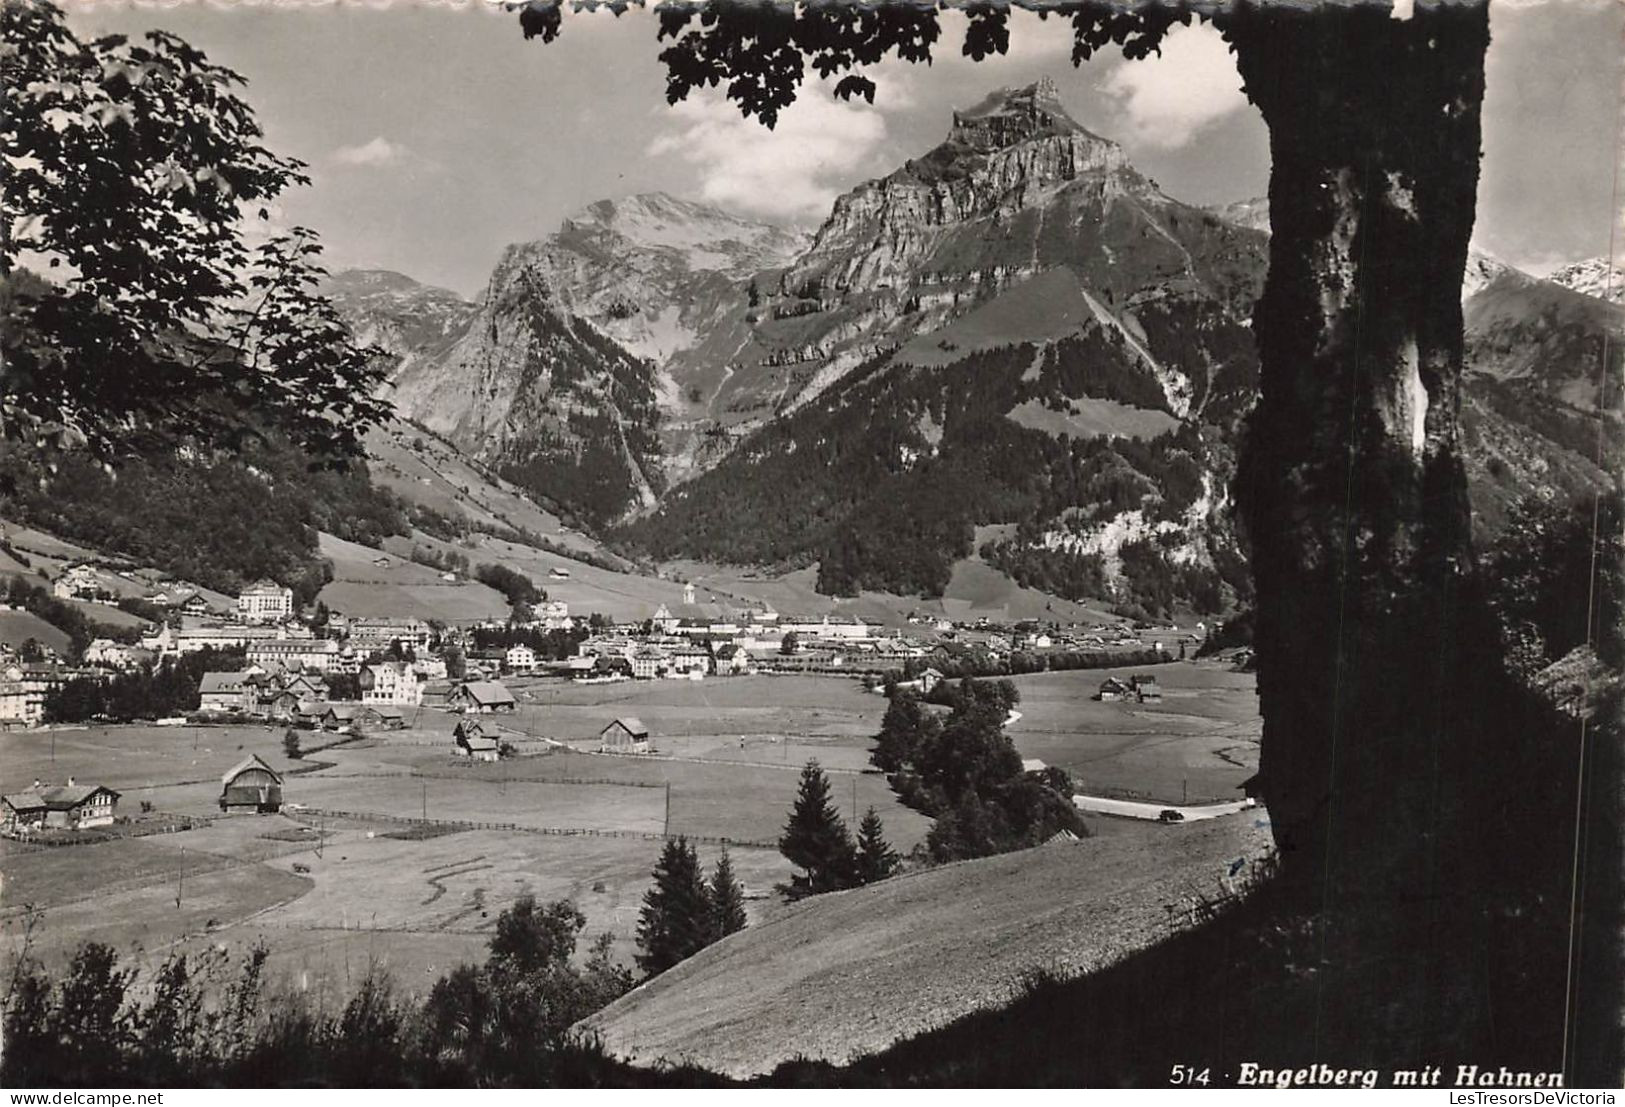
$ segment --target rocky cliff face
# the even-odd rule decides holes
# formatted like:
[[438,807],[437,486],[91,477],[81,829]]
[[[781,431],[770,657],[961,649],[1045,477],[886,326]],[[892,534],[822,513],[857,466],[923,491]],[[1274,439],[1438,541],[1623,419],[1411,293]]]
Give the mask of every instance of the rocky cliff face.
[[664,484],[655,432],[654,368],[566,309],[542,268],[520,248],[510,248],[498,265],[480,302],[475,305],[393,274],[348,272],[334,277],[329,290],[354,330],[395,357],[385,390],[400,414],[446,437],[466,453],[496,467],[551,504],[598,526],[654,501]]
[[747,423],[804,404],[870,357],[953,321],[1039,273],[1066,267],[1112,315],[1132,314],[1139,306],[1168,307],[1191,297],[1231,316],[1256,293],[1263,262],[1256,234],[1166,197],[1131,165],[1118,145],[1089,132],[1065,114],[1049,81],[1024,88],[1001,90],[970,111],[955,112],[947,139],[930,153],[841,196],[806,252],[788,266],[757,313],[751,340],[735,357],[735,372],[719,398]]
[[[621,536],[655,554],[758,563],[819,564],[824,588],[940,589],[955,559],[978,551],[1020,580],[1071,595],[1214,600],[1224,587],[1244,589],[1229,494],[1241,421],[1256,400],[1258,363],[1251,321],[1268,261],[1268,203],[1260,199],[1203,211],[1168,197],[1129,164],[1119,147],[1067,118],[1050,84],[1001,91],[952,119],[945,142],[924,156],[846,193],[811,238],[661,194],[594,203],[544,240],[509,247],[478,306],[380,275],[351,277],[345,292],[357,325],[400,355],[391,386],[401,408],[559,505],[602,527],[657,507],[623,527]],[[1491,527],[1521,490],[1584,491],[1608,479],[1582,445],[1596,436],[1580,391],[1595,344],[1616,325],[1619,308],[1473,253],[1463,286],[1472,378],[1465,402],[1467,462],[1481,518]],[[1003,524],[996,541],[972,540],[978,526]]]
[[1616,265],[1610,265],[1607,259],[1598,257],[1571,264],[1552,273],[1548,279],[1552,282],[1579,293],[1618,305],[1625,305],[1625,271]]

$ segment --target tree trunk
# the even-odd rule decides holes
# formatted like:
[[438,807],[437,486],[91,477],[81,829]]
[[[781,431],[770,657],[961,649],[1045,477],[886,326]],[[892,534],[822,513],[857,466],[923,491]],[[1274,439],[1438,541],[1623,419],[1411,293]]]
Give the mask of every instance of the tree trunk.
[[1443,771],[1460,753],[1464,631],[1472,570],[1468,500],[1458,438],[1463,346],[1460,294],[1478,183],[1487,3],[1417,4],[1403,22],[1379,5],[1239,8],[1218,21],[1236,50],[1248,97],[1260,108],[1271,133],[1271,269],[1254,319],[1262,366],[1260,402],[1251,418],[1238,484],[1257,588],[1256,648],[1264,725],[1259,784],[1281,852],[1283,877],[1325,895],[1400,895],[1436,887],[1438,836],[1455,815]]

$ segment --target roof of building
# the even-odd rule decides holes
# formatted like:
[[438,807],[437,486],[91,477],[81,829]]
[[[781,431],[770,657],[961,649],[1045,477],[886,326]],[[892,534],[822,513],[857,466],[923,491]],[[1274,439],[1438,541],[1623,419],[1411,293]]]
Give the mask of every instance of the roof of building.
[[222,784],[229,787],[236,778],[245,772],[254,769],[262,770],[270,774],[278,784],[281,780],[281,776],[257,755],[250,754],[222,776]]
[[67,784],[54,786],[40,786],[4,796],[4,801],[15,810],[70,810],[81,805],[93,796],[102,792],[109,792],[116,800],[120,793],[103,785],[85,784]]
[[460,738],[461,743],[471,751],[499,749],[499,741],[495,738],[476,734],[472,735],[466,734]]
[[201,677],[199,690],[201,694],[234,692],[239,691],[252,674],[245,671],[231,671],[229,672],[205,672]]
[[601,734],[610,730],[618,724],[635,737],[647,737],[649,732],[645,725],[637,717],[618,717],[605,727]]
[[513,696],[501,682],[487,681],[473,681],[464,683],[463,688],[466,695],[478,702],[487,704],[516,702]]

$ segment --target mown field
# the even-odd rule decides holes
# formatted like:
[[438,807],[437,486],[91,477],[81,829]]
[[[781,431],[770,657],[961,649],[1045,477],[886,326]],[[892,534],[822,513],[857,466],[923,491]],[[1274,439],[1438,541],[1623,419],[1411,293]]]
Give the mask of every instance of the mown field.
[[1156,676],[1164,696],[1160,703],[1098,702],[1091,699],[1108,674],[1125,680],[1135,669],[1085,670],[1025,675],[1014,679],[1021,693],[1020,719],[1007,728],[1022,755],[1066,769],[1082,792],[1170,802],[1232,801],[1242,797],[1238,786],[1257,771],[1260,728],[1254,674],[1234,672],[1221,663],[1169,663],[1146,670]]
[[[894,846],[904,853],[923,840],[929,821],[896,803],[883,777],[866,769],[869,744],[886,704],[847,678],[755,677],[584,686],[543,680],[515,682],[522,710],[486,720],[527,755],[477,766],[450,755],[454,714],[432,710],[413,712],[411,729],[350,739],[302,731],[308,756],[294,761],[282,754],[282,727],[101,727],[13,733],[0,737],[0,790],[11,792],[37,779],[104,782],[122,793],[120,812],[139,820],[142,806],[211,820],[194,830],[51,850],[0,842],[0,962],[22,950],[57,961],[87,938],[139,949],[149,965],[173,948],[221,948],[234,957],[263,941],[275,972],[324,995],[340,997],[371,960],[388,967],[404,986],[427,985],[457,962],[479,959],[497,914],[520,894],[574,898],[588,918],[586,937],[612,932],[618,954],[630,963],[638,910],[664,831],[697,837],[708,867],[727,838],[756,923],[767,924],[786,909],[771,890],[792,872],[775,848],[805,760],[816,756],[831,772],[833,800],[849,821],[874,805]],[[1193,800],[1247,774],[1218,755],[1231,750],[1243,762],[1256,739],[1250,678],[1205,665],[1161,666],[1166,699],[1159,707],[1088,703],[1100,672],[1018,677],[1024,715],[1010,730],[1022,752],[1068,768],[1088,785],[1164,792],[1188,775]],[[218,815],[221,774],[251,752],[284,773],[289,810],[280,816]],[[611,718],[635,714],[652,729],[658,754],[648,757],[598,755],[595,736]],[[1093,820],[1106,840],[1144,831],[1112,820]]]

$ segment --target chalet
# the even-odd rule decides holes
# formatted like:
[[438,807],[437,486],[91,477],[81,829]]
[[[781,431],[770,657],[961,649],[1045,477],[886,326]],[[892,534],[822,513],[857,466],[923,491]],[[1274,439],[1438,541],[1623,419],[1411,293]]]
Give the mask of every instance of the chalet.
[[237,597],[236,608],[239,617],[244,621],[254,623],[270,623],[279,622],[292,616],[294,599],[292,590],[266,578],[252,584]]
[[273,813],[282,807],[282,777],[256,755],[250,755],[222,776],[222,791],[219,801],[220,809],[226,813],[240,812]]
[[1141,703],[1154,702],[1159,702],[1163,699],[1160,687],[1154,676],[1147,674],[1136,674],[1130,679],[1133,693]]
[[207,672],[202,675],[199,687],[200,702],[199,709],[206,712],[225,712],[242,713],[251,711],[257,703],[253,685],[254,671]]
[[15,830],[60,829],[76,830],[111,824],[114,820],[119,793],[102,785],[79,785],[70,777],[65,785],[47,787],[36,780],[31,788],[19,793],[4,795],[0,817],[8,828]]
[[460,721],[454,729],[453,734],[457,754],[478,761],[497,761],[500,756],[500,743],[497,738],[486,733],[485,728],[476,720],[465,719]]
[[406,725],[405,715],[401,708],[388,705],[368,708],[371,718],[381,729],[394,730],[403,729]]
[[267,699],[261,701],[262,710],[271,719],[283,722],[291,722],[300,720],[303,705],[314,701],[301,697],[295,692],[284,690],[273,694]]
[[342,731],[352,729],[361,713],[361,705],[349,704],[327,704],[319,717],[319,724],[323,730]]
[[1109,702],[1122,700],[1134,694],[1132,687],[1123,681],[1115,677],[1107,677],[1100,685],[1095,697],[1098,701]]
[[600,732],[600,751],[616,753],[650,753],[650,738],[648,728],[636,717],[622,717],[614,720]]
[[668,634],[675,633],[681,621],[672,614],[665,604],[661,604],[656,610],[651,620],[652,628],[661,633]]
[[358,675],[363,703],[414,706],[419,706],[422,698],[422,685],[417,674],[408,664],[400,662],[386,662],[365,666]]
[[510,713],[516,710],[517,704],[513,695],[500,682],[486,681],[470,681],[458,686],[451,698],[451,706],[466,713],[479,714]]
[[528,673],[533,671],[536,666],[536,657],[534,652],[530,647],[523,645],[515,645],[505,652],[503,664],[508,671]]

